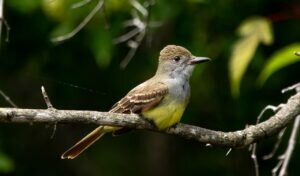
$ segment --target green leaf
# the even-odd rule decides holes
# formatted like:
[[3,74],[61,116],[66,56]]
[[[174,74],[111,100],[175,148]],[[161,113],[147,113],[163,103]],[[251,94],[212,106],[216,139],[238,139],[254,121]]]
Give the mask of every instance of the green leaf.
[[94,33],[90,43],[91,45],[91,49],[93,53],[97,63],[100,67],[104,67],[108,66],[111,60],[112,54],[112,48],[113,44],[112,43],[112,39],[110,33],[107,29],[102,29],[99,29]]
[[273,36],[272,31],[271,24],[268,19],[260,17],[254,17],[256,18],[251,18],[244,21],[239,27],[237,32],[241,37],[234,45],[229,64],[229,75],[231,83],[231,89],[232,95],[236,97],[239,95],[240,83],[245,72],[251,60],[252,59],[259,44],[262,43],[266,45],[273,43]]
[[9,173],[13,171],[14,169],[14,164],[11,158],[10,158],[3,153],[0,152],[0,173]]
[[268,78],[274,73],[280,69],[281,69],[287,66],[296,62],[300,61],[300,57],[296,55],[295,56],[295,51],[299,51],[300,49],[300,43],[296,43],[287,46],[279,50],[272,55],[268,61],[266,65],[263,69],[258,79],[258,83],[261,85],[263,85]]
[[67,9],[69,12],[70,8],[67,4],[65,0],[43,0],[42,3],[42,8],[46,15],[56,20],[61,21],[65,19],[67,15],[66,16],[67,11],[66,13]]
[[231,82],[232,94],[235,96],[239,95],[239,88],[241,79],[249,63],[255,52],[258,45],[258,40],[256,36],[252,37],[243,38],[236,42],[235,46],[234,47],[230,61],[230,74]]
[[11,7],[19,12],[24,13],[24,14],[31,13],[36,10],[38,9],[41,4],[41,0],[9,0],[4,2],[8,4],[7,5]]
[[115,11],[113,12],[128,11],[131,7],[131,6],[129,2],[130,1],[116,0],[108,0],[110,1],[106,1],[105,4],[105,8],[107,8],[107,11]]
[[204,3],[202,4],[207,3],[208,3],[207,0],[189,0],[190,3]]
[[271,23],[268,19],[261,17],[253,17],[249,19],[248,19],[243,22],[242,23],[238,29],[238,34],[243,37],[252,36],[256,35],[264,45],[269,45],[273,43],[273,35]]

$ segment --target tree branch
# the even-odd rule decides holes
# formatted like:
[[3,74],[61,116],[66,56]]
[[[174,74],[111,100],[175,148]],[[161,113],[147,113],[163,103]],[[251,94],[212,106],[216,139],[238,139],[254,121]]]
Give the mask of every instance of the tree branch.
[[9,96],[7,96],[0,88],[0,94],[4,99],[5,101],[9,103],[12,107],[18,108],[18,106],[11,100]]
[[[193,139],[203,143],[215,146],[232,147],[245,147],[263,138],[279,132],[291,122],[296,116],[300,114],[300,94],[299,92],[289,98],[286,104],[282,104],[282,108],[274,115],[267,120],[256,125],[249,126],[245,129],[232,132],[224,132],[211,130],[195,126],[183,124],[179,124],[165,131],[159,131],[168,134],[180,136],[189,139]],[[48,109],[30,109],[8,108],[0,108],[0,122],[15,123],[79,123],[103,125],[121,126],[125,126],[130,128],[151,130],[154,131],[158,131],[151,123],[135,114],[122,114],[105,112],[89,111],[64,110]]]
[[61,42],[69,39],[76,35],[82,28],[86,26],[86,25],[95,15],[102,7],[104,3],[104,0],[99,0],[97,4],[93,9],[84,19],[78,26],[69,33],[66,34],[61,36],[56,37],[51,39],[52,42]]
[[283,176],[287,175],[287,169],[293,152],[296,144],[297,133],[299,129],[300,121],[300,115],[298,115],[295,120],[291,136],[290,137],[288,144],[289,142],[289,144],[284,154],[283,158],[283,163],[281,169],[279,173],[279,176]]

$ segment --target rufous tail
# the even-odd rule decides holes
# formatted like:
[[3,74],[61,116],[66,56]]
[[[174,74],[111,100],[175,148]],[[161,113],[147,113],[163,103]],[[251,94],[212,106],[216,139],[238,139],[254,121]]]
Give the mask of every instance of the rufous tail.
[[83,138],[69,149],[61,155],[61,159],[73,159],[75,158],[84,151],[90,146],[104,135],[107,131],[104,130],[104,126],[100,126],[98,127]]

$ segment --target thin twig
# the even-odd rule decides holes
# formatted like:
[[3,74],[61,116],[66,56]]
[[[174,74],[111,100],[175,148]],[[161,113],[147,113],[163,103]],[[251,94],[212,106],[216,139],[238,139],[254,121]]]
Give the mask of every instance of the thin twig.
[[297,83],[293,85],[286,88],[281,91],[283,93],[289,92],[290,91],[294,91],[295,89],[296,92],[300,92],[300,83]]
[[4,10],[3,11],[4,4],[4,0],[0,0],[0,43],[1,45],[2,37],[2,24],[4,24],[6,28],[6,36],[5,41],[7,42],[9,41],[9,37],[10,27],[4,17],[4,12],[3,14]]
[[90,0],[83,0],[81,1],[76,3],[71,6],[72,10],[73,9],[79,8],[86,5],[92,1]]
[[[257,148],[257,143],[253,143],[255,144],[252,144],[250,149],[251,153],[251,159],[253,160],[255,171],[255,175],[258,176],[259,176],[259,164],[257,158],[256,152]],[[257,118],[256,123],[257,124],[258,124],[263,116],[267,110],[271,110],[275,113],[279,110],[280,110],[283,105],[282,103],[281,105],[280,105],[276,107],[277,106],[268,105],[261,111]]]
[[231,153],[232,149],[231,147],[226,153],[225,156],[227,156]]
[[120,64],[120,66],[122,69],[126,68],[126,67],[129,63],[135,54],[137,50],[145,35],[145,30],[142,30],[144,31],[140,31],[142,32],[137,36],[135,41],[130,40],[129,42],[128,40],[128,45],[129,45],[131,49],[130,50],[126,56],[122,61]]
[[257,158],[256,151],[257,147],[257,143],[253,143],[255,144],[252,144],[252,150],[251,157],[254,163],[255,173],[256,176],[259,176],[259,164]]
[[9,96],[8,96],[1,90],[0,89],[0,95],[6,100],[4,101],[8,102],[12,107],[17,108],[19,107],[11,100]]
[[134,29],[123,35],[115,39],[113,42],[115,44],[121,43],[127,41],[131,38],[135,36],[136,35],[141,32],[141,29],[137,28]]
[[8,23],[5,19],[4,17],[3,22],[6,28],[6,36],[5,41],[8,42],[9,42],[10,32],[11,29]]
[[[43,97],[48,109],[51,110],[55,110],[55,109],[52,104],[49,98],[49,97],[46,92],[44,86],[41,86],[41,89]],[[53,129],[51,134],[50,139],[53,139],[54,136],[57,128],[57,122],[55,122],[53,126]]]
[[48,109],[53,109],[54,108],[46,92],[43,85],[42,87],[41,85],[41,89],[43,97]]
[[288,165],[290,161],[292,154],[296,144],[297,133],[299,130],[300,119],[300,115],[298,115],[295,120],[294,123],[293,128],[288,144],[288,146],[284,155],[283,163],[279,173],[279,176],[285,176],[287,175],[287,171]]
[[[115,44],[125,42],[127,42],[127,47],[128,45],[130,49],[125,58],[121,61],[120,66],[122,69],[126,68],[126,67],[134,56],[141,43],[145,37],[149,27],[157,27],[161,25],[160,23],[152,23],[150,20],[151,11],[151,7],[155,4],[155,0],[151,0],[145,1],[143,5],[138,1],[136,0],[130,0],[131,5],[134,7],[134,11],[132,11],[132,19],[124,22],[124,27],[133,27],[135,28],[125,34],[117,38],[112,42]],[[147,40],[147,44],[150,45],[151,40]]]
[[3,1],[5,0],[0,0],[0,43],[1,45],[2,37],[2,23],[4,19],[3,14]]
[[[263,156],[263,159],[266,160],[272,158],[275,153],[277,150],[281,142],[281,140],[285,131],[285,127],[278,135],[278,139],[272,151],[272,152],[267,155]],[[273,113],[274,111],[274,113],[281,109],[283,105],[281,103],[279,106],[275,106],[269,105],[264,108],[259,115],[257,119],[257,122],[255,123],[259,123],[259,122],[263,115],[267,110],[272,110]],[[252,154],[253,156],[253,152],[252,150]],[[255,152],[256,154],[256,151]]]
[[205,146],[207,147],[211,147],[213,146],[209,143],[206,143]]
[[146,17],[147,15],[148,17],[148,13],[147,9],[136,0],[130,0],[130,2],[135,9],[139,11],[142,15]]
[[57,128],[57,123],[54,123],[52,131],[50,138],[51,139],[53,139],[55,135]]
[[281,104],[278,106],[268,105],[262,110],[257,118],[256,124],[258,124],[263,116],[267,110],[271,110],[274,114],[275,113],[279,110],[281,110],[279,109],[283,106]]
[[71,38],[75,35],[84,27],[85,27],[88,22],[93,18],[96,13],[100,10],[104,3],[104,0],[99,0],[97,4],[94,8],[84,19],[74,30],[69,33],[61,36],[56,37],[51,39],[52,42],[61,42],[67,40]]
[[276,166],[272,169],[271,174],[272,172],[272,176],[276,176],[278,171],[282,165],[283,162],[282,157],[281,155],[279,158],[279,161]]
[[[278,171],[279,171],[279,173],[278,175],[281,176],[287,175],[287,169],[290,159],[291,156],[295,146],[296,136],[297,136],[297,132],[299,129],[299,125],[300,115],[298,114],[294,122],[294,124],[291,135],[289,141],[288,146],[286,150],[283,154],[278,157],[278,161],[279,160],[277,164],[272,170],[272,175],[275,176],[277,175]],[[300,83],[297,83],[293,85],[286,88],[282,90],[282,93],[285,93],[293,90],[297,92],[295,93],[300,93]],[[281,141],[282,136],[277,139]],[[274,148],[275,150],[275,147],[278,148],[279,144],[278,145],[278,147],[277,144]],[[276,142],[279,143],[278,141]],[[280,169],[280,171],[279,170]]]
[[143,6],[139,1],[135,0],[131,0],[130,2],[132,6],[133,6],[135,11],[132,12],[132,19],[124,23],[124,27],[128,27],[132,26],[136,27],[127,33],[115,39],[113,43],[117,44],[115,43],[127,42],[127,47],[128,45],[130,49],[126,56],[122,61],[119,66],[123,69],[126,67],[131,60],[135,54],[141,43],[146,35],[146,32],[150,22],[150,12],[151,8],[150,7],[154,4],[153,0],[146,1]]
[[270,153],[263,156],[262,158],[263,160],[267,160],[273,158],[273,157],[277,151],[282,141],[282,139],[286,130],[286,128],[284,128],[277,136],[277,140],[275,145],[274,145],[273,149]]

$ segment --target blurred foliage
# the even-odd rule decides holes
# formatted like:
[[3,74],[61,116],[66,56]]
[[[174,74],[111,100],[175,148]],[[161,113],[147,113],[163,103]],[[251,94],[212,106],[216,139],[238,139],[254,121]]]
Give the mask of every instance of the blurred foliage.
[[[100,67],[105,67],[109,65],[111,59],[113,47],[112,43],[112,38],[107,30],[103,29],[98,29],[100,30],[95,31],[94,35],[92,36],[90,41],[91,49],[93,53],[97,63]],[[100,46],[102,47],[99,47]]]
[[11,1],[7,1],[7,5],[14,9],[15,9],[21,13],[26,14],[31,13],[38,9],[40,4],[41,0],[21,0],[23,1],[15,0],[9,0]]
[[47,16],[59,21],[66,21],[67,12],[69,12],[71,11],[66,9],[70,8],[70,5],[72,5],[66,2],[68,1],[64,0],[43,0],[42,5],[42,7],[44,11]]
[[263,84],[272,74],[280,69],[285,67],[296,62],[299,62],[300,60],[299,56],[295,55],[297,54],[292,54],[294,53],[299,50],[300,50],[300,45],[299,43],[295,43],[285,47],[284,48],[277,51],[271,56],[267,63],[265,67],[263,68],[258,80],[259,84]]
[[8,173],[12,172],[14,168],[14,164],[11,158],[10,158],[4,154],[5,153],[0,152],[0,174],[3,173]]
[[[226,1],[204,0],[173,1],[157,0],[151,8],[149,22],[155,22],[155,27],[148,28],[146,36],[133,59],[124,70],[120,70],[120,64],[130,49],[124,44],[113,44],[113,40],[130,31],[132,27],[125,27],[124,22],[131,19],[134,9],[128,0],[106,0],[103,7],[82,30],[69,40],[59,43],[52,43],[51,38],[67,34],[80,24],[99,1],[93,0],[80,8],[71,8],[81,0],[9,0],[4,3],[4,15],[11,28],[9,43],[1,41],[0,56],[0,88],[21,108],[46,108],[40,93],[40,86],[44,85],[54,106],[59,109],[78,109],[106,111],[131,88],[150,77],[155,71],[159,52],[166,44],[177,44],[188,48],[194,55],[211,57],[214,61],[197,66],[191,79],[192,97],[183,118],[182,122],[212,129],[226,131],[241,129],[247,124],[255,123],[256,117],[264,106],[271,104],[275,105],[285,101],[288,95],[282,96],[280,90],[299,81],[299,63],[293,52],[299,50],[300,12],[300,4],[298,0],[230,0]],[[150,175],[254,175],[254,170],[248,149],[233,150],[230,155],[225,157],[227,149],[207,148],[197,142],[150,132],[138,131],[117,137],[106,136],[78,158],[71,161],[60,160],[60,154],[95,126],[85,125],[58,125],[54,138],[50,139],[53,127],[39,124],[0,124],[0,141],[2,160],[4,166],[0,175]],[[258,153],[261,175],[268,175],[277,162],[276,157],[271,161],[264,161],[259,158],[271,150],[277,137],[271,137],[259,143]],[[298,175],[299,148],[298,142],[289,169],[289,175]],[[0,107],[9,105],[0,96]],[[255,84],[258,79],[263,86],[259,87]],[[287,141],[288,135],[283,140],[284,145]],[[282,145],[279,152],[286,146]],[[141,0],[142,4],[149,2]],[[5,38],[5,32],[1,35]]]
[[238,33],[242,38],[237,41],[234,46],[230,60],[229,67],[230,72],[231,86],[232,94],[235,96],[239,95],[240,82],[245,72],[247,67],[253,56],[260,42],[266,45],[269,45],[273,43],[273,36],[270,22],[267,18],[262,18],[256,17],[258,18],[252,18],[248,19],[241,24],[238,29]]

